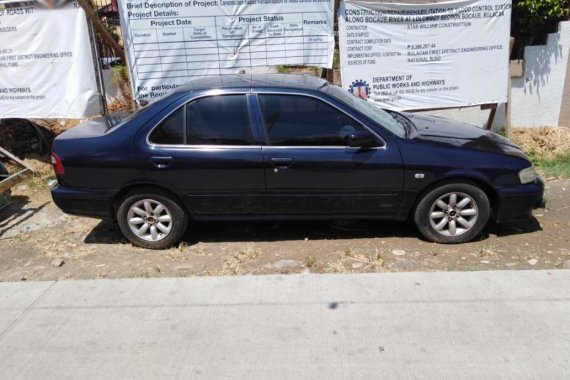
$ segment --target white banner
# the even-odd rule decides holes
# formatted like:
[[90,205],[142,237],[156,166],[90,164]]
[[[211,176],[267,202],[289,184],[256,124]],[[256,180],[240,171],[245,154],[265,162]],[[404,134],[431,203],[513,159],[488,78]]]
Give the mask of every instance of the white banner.
[[66,8],[54,10],[42,9],[32,7],[18,8],[7,8],[0,11],[0,118],[78,118],[99,114],[99,99],[85,13],[77,4],[69,4]]
[[276,65],[302,65],[331,67],[334,47],[333,20],[333,0],[120,0],[121,21],[127,49],[130,69],[136,99],[150,101],[185,82],[190,78],[200,76],[238,73],[240,69]]
[[426,4],[401,4],[370,1],[342,0],[340,6],[339,30],[342,83],[346,89],[384,107],[399,110],[409,110],[464,106],[507,102],[511,0],[484,0],[450,1]]

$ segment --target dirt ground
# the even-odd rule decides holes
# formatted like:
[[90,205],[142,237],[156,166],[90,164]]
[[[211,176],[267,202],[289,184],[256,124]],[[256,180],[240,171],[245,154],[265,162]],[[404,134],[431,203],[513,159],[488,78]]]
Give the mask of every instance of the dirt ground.
[[535,210],[532,218],[508,225],[491,224],[477,241],[460,245],[440,245],[423,241],[412,225],[407,223],[361,221],[357,222],[203,223],[191,224],[183,242],[176,247],[162,251],[152,251],[134,247],[123,238],[116,224],[90,219],[65,215],[52,203],[47,192],[35,189],[34,181],[15,187],[13,204],[0,211],[0,281],[146,277],[168,277],[206,275],[234,275],[292,273],[434,271],[457,271],[519,269],[542,269],[570,267],[570,179],[547,182],[547,208]]

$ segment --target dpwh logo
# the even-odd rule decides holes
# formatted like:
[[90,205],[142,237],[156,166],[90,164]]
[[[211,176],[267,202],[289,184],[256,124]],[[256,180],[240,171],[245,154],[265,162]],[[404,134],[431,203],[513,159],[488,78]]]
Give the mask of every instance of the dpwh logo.
[[353,93],[352,94],[365,100],[367,100],[369,96],[370,91],[370,87],[366,81],[359,79],[361,80],[356,80],[352,82],[352,83],[349,87],[349,92]]

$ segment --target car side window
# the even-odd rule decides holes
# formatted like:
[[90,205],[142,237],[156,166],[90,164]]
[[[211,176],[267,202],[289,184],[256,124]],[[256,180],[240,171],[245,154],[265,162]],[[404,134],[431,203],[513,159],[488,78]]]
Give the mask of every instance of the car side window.
[[196,99],[186,105],[186,143],[190,145],[250,145],[253,143],[247,102],[245,95],[224,95],[220,96],[214,96]]
[[258,95],[270,145],[277,146],[347,146],[346,138],[349,134],[366,129],[361,124],[337,109],[321,100],[312,97],[297,95]]
[[149,137],[149,142],[156,144],[179,145],[184,143],[184,109],[181,107],[166,118],[152,131]]

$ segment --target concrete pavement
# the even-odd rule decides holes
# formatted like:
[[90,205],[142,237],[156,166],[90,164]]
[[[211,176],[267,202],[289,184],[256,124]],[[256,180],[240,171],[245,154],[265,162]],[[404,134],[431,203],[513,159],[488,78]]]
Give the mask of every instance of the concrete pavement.
[[24,283],[0,283],[0,377],[8,379],[125,379],[162,378],[199,379],[529,379],[570,379],[570,270],[488,272],[259,276],[75,281]]

